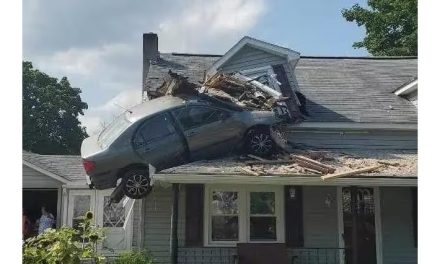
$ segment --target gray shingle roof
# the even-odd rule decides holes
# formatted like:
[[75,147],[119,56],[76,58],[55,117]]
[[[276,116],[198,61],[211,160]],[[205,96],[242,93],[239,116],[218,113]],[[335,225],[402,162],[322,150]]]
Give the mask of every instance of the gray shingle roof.
[[69,181],[75,182],[76,181],[86,182],[86,175],[84,169],[82,165],[82,160],[80,156],[68,155],[43,155],[32,153],[27,152],[23,152],[22,156],[24,160],[40,168],[55,174]]
[[372,123],[417,123],[417,108],[408,101],[394,94],[393,90],[417,76],[417,59],[375,59],[313,58],[300,58],[295,70],[299,90],[308,98],[307,109],[310,114],[308,121],[321,122],[349,122]]
[[[347,122],[370,123],[408,123],[413,124],[417,123],[417,108],[408,101],[392,93],[395,89],[413,79],[417,76],[417,58],[363,58],[301,57],[295,69],[295,73],[299,89],[307,97],[307,109],[310,115],[306,121],[313,122]],[[162,79],[170,69],[173,71],[188,77],[190,81],[197,82],[203,81],[205,70],[219,59],[218,55],[205,56],[177,54],[160,54],[160,59],[151,65],[146,83],[146,89],[154,90],[162,83]]]
[[196,83],[203,81],[204,76],[205,72],[214,62],[218,60],[221,56],[217,55],[189,55],[181,54],[161,53],[158,60],[151,63],[146,83],[147,90],[154,90],[163,83],[163,79],[167,74],[169,70],[173,71],[188,77],[189,81]]

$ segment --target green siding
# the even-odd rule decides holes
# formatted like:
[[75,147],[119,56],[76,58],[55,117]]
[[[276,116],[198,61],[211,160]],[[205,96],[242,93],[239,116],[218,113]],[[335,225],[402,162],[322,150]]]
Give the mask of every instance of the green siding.
[[[337,215],[336,192],[337,191],[336,187],[304,186],[303,189],[304,212],[303,210],[304,236],[304,247],[312,248],[316,247],[325,248],[334,248],[338,247],[338,224]],[[324,203],[328,195],[331,199],[331,203],[329,207]]]
[[402,264],[417,263],[417,249],[415,248],[413,232],[412,213],[412,206],[411,189],[403,187],[383,187],[381,190],[381,205],[382,227],[383,255],[383,264]]

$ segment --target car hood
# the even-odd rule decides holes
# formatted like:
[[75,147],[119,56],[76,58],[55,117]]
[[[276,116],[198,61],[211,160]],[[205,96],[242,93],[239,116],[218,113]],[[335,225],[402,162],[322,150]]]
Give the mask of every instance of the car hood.
[[81,157],[84,159],[88,158],[102,151],[102,150],[98,143],[98,135],[96,135],[87,138],[83,140],[81,147]]

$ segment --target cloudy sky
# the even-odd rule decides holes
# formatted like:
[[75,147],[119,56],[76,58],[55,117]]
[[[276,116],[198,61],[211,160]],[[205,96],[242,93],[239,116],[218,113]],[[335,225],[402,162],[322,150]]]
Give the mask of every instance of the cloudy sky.
[[341,9],[351,7],[355,2],[365,6],[366,0],[212,0],[164,0],[160,1],[146,0],[23,0],[23,59],[32,61],[34,66],[54,77],[67,76],[73,86],[82,88],[82,100],[88,103],[89,108],[81,119],[90,135],[99,131],[103,124],[122,111],[118,106],[129,107],[141,102],[142,50],[142,33],[153,32],[159,34],[159,51],[164,52],[178,52],[223,54],[245,34],[293,49],[304,55],[352,55],[356,56],[369,55],[366,51],[352,48],[352,43],[362,39],[364,31],[353,23],[346,22],[341,15]]

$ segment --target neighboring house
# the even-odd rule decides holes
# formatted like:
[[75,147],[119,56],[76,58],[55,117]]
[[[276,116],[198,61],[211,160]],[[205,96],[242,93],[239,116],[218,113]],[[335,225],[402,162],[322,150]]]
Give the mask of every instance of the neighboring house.
[[[202,54],[159,53],[157,34],[144,34],[144,47],[143,98],[148,101],[148,91],[158,88],[169,69],[187,77],[194,82],[202,82],[217,72],[240,72],[251,77],[264,73],[275,73],[280,83],[280,91],[286,96],[294,96],[294,92],[301,92],[306,98],[306,121],[296,125],[287,125],[287,137],[297,148],[335,150],[345,153],[357,152],[360,156],[398,162],[397,169],[384,169],[377,173],[369,173],[323,182],[319,176],[308,173],[292,175],[288,177],[270,174],[259,176],[248,176],[239,169],[242,164],[225,160],[198,162],[154,173],[154,191],[143,200],[143,247],[150,250],[159,263],[234,263],[238,243],[275,242],[286,243],[290,257],[295,257],[295,263],[417,263],[417,107],[413,96],[414,86],[408,87],[417,77],[417,57],[318,57],[302,56],[297,52],[245,36],[223,56]],[[249,209],[262,202],[272,204],[264,213]]]
[[87,211],[93,211],[95,224],[106,229],[106,238],[102,245],[104,254],[110,255],[137,247],[141,238],[139,230],[141,218],[140,211],[143,201],[123,200],[118,204],[105,205],[112,190],[90,190],[85,181],[85,172],[82,165],[82,159],[78,156],[56,155],[41,155],[27,152],[23,152],[23,208],[33,222],[41,216],[40,207],[45,205],[56,218],[58,227],[66,225],[74,226]]

